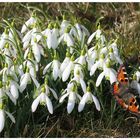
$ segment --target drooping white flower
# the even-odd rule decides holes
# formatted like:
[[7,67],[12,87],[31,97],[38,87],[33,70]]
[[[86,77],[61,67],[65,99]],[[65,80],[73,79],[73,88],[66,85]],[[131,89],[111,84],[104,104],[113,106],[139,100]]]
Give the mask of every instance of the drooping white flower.
[[71,80],[75,80],[78,84],[79,82],[81,86],[83,91],[85,92],[86,90],[86,85],[84,79],[84,77],[81,67],[77,66],[75,66],[74,71],[74,78]]
[[94,64],[94,66],[93,64],[90,70],[90,76],[92,76],[95,72],[97,69],[98,68],[104,69],[103,68],[103,66],[105,62],[105,56],[102,54],[101,53],[99,60],[97,60]]
[[66,68],[65,69],[62,74],[62,81],[65,82],[69,77],[71,72],[74,68],[74,57],[72,56],[70,61]]
[[33,113],[34,112],[35,112],[40,102],[40,104],[43,104],[47,105],[48,110],[52,115],[53,113],[53,107],[51,99],[49,98],[50,94],[50,92],[51,92],[56,100],[58,99],[56,92],[46,84],[44,87],[43,86],[40,92],[40,95],[34,100],[31,107]]
[[101,36],[102,31],[99,29],[98,29],[93,33],[92,34],[88,39],[87,44],[90,44],[93,38],[96,37],[96,39],[100,38]]
[[10,79],[7,81],[7,84],[4,91],[5,91],[5,93],[16,106],[16,102],[19,96],[19,92],[20,88],[17,82],[14,81]]
[[87,64],[88,62],[88,70],[90,71],[92,66],[94,65],[96,58],[97,60],[98,55],[97,50],[96,51],[95,47],[91,47],[93,48],[90,48],[86,54],[85,53]]
[[117,45],[115,41],[114,43],[113,43],[108,47],[109,49],[109,55],[111,60],[115,61],[120,64],[124,64],[123,63],[119,55]]
[[61,73],[63,73],[63,72],[66,68],[68,65],[70,61],[70,57],[67,57],[66,55],[66,57],[61,64],[60,69]]
[[61,62],[60,64],[59,60],[55,59],[47,65],[44,69],[43,71],[43,75],[47,72],[50,67],[52,70],[52,74],[55,81],[60,75],[60,68]]
[[50,30],[47,35],[47,45],[49,49],[51,48],[56,49],[58,46],[58,40],[57,35],[55,31],[56,30]]
[[70,26],[70,22],[65,19],[64,18],[60,26],[60,35],[64,34],[64,33],[68,26]]
[[3,109],[0,109],[0,121],[1,119],[0,124],[0,131],[1,133],[3,129],[5,124],[5,114],[7,114],[9,118],[10,118],[13,123],[15,123],[15,119],[12,114],[8,112]]
[[116,74],[117,72],[113,69],[109,67],[108,67],[105,65],[104,64],[103,70],[102,74],[101,72],[96,81],[96,86],[97,88],[100,84],[104,76],[108,79],[109,79],[111,84],[117,81]]
[[72,35],[67,32],[65,32],[65,33],[61,35],[58,41],[58,44],[63,41],[66,42],[68,47],[74,46],[74,40],[72,36],[70,36]]
[[9,67],[13,65],[13,62],[11,58],[11,54],[9,49],[9,45],[7,44],[5,48],[3,54],[4,52],[5,60],[6,64],[7,63]]
[[96,99],[96,95],[95,97],[87,87],[87,89],[85,93],[84,93],[83,97],[82,97],[78,107],[78,111],[81,112],[84,108],[86,103],[90,103],[94,102],[95,106],[98,111],[100,111],[100,104],[97,98]]
[[5,115],[4,110],[0,109],[0,121],[1,119],[0,124],[0,132],[3,130],[5,122]]
[[60,103],[62,103],[66,97],[68,97],[67,110],[68,113],[70,114],[74,108],[76,102],[81,99],[81,97],[77,92],[76,88],[73,83],[69,83],[67,86],[67,89],[65,89],[62,95],[59,100]]
[[8,39],[8,35],[6,30],[5,33],[4,31],[0,37],[0,49],[3,49],[7,41],[6,39]]
[[38,64],[40,62],[41,56],[42,55],[44,55],[44,51],[41,45],[40,45],[35,41],[36,42],[32,43],[32,51],[34,55],[35,59],[37,62]]
[[31,18],[27,20],[23,26],[22,25],[21,33],[23,33],[27,31],[28,27],[34,25],[37,21],[37,19],[36,18],[32,16]]
[[37,42],[40,40],[41,36],[39,33],[40,33],[39,29],[34,27],[34,28],[27,32],[23,38],[22,40],[23,44],[23,48],[26,49],[31,41],[31,45],[33,45],[35,39],[36,41],[37,39]]
[[25,74],[22,75],[20,81],[20,90],[22,93],[25,89],[28,83],[31,82],[32,79],[34,83],[37,88],[39,88],[40,85],[34,76],[29,73],[29,69],[28,69]]
[[90,35],[88,30],[87,29],[87,28],[82,25],[78,23],[77,22],[74,26],[74,27],[71,28],[70,33],[71,34],[79,40],[82,41],[83,37],[85,36],[89,36]]

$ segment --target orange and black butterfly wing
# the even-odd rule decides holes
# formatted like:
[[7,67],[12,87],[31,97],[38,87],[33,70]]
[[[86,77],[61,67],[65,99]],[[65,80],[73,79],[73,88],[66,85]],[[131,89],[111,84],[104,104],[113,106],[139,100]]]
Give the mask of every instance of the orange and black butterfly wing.
[[125,65],[121,65],[118,71],[117,78],[118,81],[114,83],[113,84],[113,94],[115,98],[119,105],[130,112],[134,114],[138,114],[136,115],[140,114],[139,107],[138,103],[134,95],[134,94],[129,92],[129,81],[127,75],[126,70],[124,66]]
[[129,86],[129,80],[128,79],[126,70],[124,65],[121,65],[118,71],[117,78],[117,79],[120,84],[125,86]]

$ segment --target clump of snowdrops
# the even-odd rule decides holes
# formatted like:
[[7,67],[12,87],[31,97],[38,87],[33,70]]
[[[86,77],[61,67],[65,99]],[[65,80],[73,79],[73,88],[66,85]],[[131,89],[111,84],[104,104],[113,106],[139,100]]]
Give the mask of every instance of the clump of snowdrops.
[[[106,80],[111,84],[116,81],[116,71],[112,66],[123,63],[120,57],[118,48],[117,43],[117,39],[107,40],[99,24],[96,31],[90,34],[86,27],[76,21],[74,23],[65,19],[64,16],[62,21],[49,21],[46,27],[41,27],[39,18],[34,15],[32,15],[23,25],[20,31],[15,28],[15,23],[4,20],[4,31],[0,37],[0,121],[0,132],[3,130],[5,122],[6,114],[11,120],[14,124],[16,122],[16,118],[14,117],[14,113],[8,112],[9,108],[7,106],[8,102],[12,101],[14,106],[16,106],[18,100],[23,92],[30,94],[29,86],[34,87],[35,91],[33,96],[34,100],[32,102],[31,109],[32,113],[36,111],[39,105],[44,106],[49,113],[53,115],[54,109],[53,101],[55,100],[58,104],[63,104],[63,102],[67,102],[67,111],[69,114],[76,108],[80,113],[85,107],[86,109],[86,104],[91,104],[93,103],[98,111],[101,111],[100,100],[99,102],[98,94],[95,94],[94,89],[98,87]],[[134,86],[140,90],[140,86],[137,81],[139,80],[140,76],[140,72],[137,70],[134,82],[133,81]],[[49,82],[57,83],[58,85],[63,83],[65,88],[57,90]],[[96,81],[92,82],[93,76]],[[97,76],[96,71],[98,71],[98,75]],[[56,91],[60,91],[59,93]]]

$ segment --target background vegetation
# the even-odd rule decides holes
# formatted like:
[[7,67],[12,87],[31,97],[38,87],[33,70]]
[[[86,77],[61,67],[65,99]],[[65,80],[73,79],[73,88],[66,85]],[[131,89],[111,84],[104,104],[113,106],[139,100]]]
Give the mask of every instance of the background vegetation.
[[[108,87],[102,95],[102,103],[104,107],[100,113],[98,112],[90,105],[81,113],[77,113],[75,109],[72,114],[68,115],[67,113],[65,104],[59,107],[55,110],[53,115],[49,115],[44,107],[40,107],[39,112],[32,114],[30,109],[32,102],[30,99],[23,100],[19,101],[21,105],[16,107],[16,124],[9,127],[10,120],[6,125],[7,132],[1,135],[7,137],[140,137],[140,123],[138,118],[131,114],[122,110],[116,103],[113,98],[110,91],[110,87]],[[56,20],[56,18],[61,19],[64,13],[69,21],[69,19],[73,20],[73,15],[84,25],[89,29],[90,33],[95,32],[96,22],[100,17],[104,17],[101,21],[101,26],[104,30],[107,35],[111,37],[115,31],[119,38],[119,44],[121,51],[121,55],[123,60],[127,67],[128,72],[131,78],[131,71],[133,70],[133,66],[136,66],[140,64],[139,58],[140,52],[140,3],[0,3],[0,20],[5,19],[14,19],[16,23],[17,28],[20,30],[23,23],[28,19],[33,10],[36,10],[36,13],[42,18]],[[63,113],[58,111],[63,110]],[[25,103],[21,106],[22,102]],[[46,24],[44,21],[44,25]]]

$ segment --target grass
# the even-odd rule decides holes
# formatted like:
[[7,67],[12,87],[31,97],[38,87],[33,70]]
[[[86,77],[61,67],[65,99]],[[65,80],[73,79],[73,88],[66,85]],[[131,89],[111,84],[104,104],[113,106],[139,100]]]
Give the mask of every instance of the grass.
[[[16,113],[16,121],[17,121],[15,125],[10,124],[8,121],[5,129],[8,130],[10,125],[10,131],[5,131],[7,132],[0,135],[3,137],[68,137],[122,137],[139,137],[140,131],[140,123],[138,118],[131,114],[127,112],[122,110],[116,103],[113,98],[110,92],[110,87],[105,89],[105,93],[101,94],[102,98],[102,110],[100,113],[96,111],[93,105],[88,105],[85,110],[81,113],[77,113],[76,108],[71,115],[68,115],[66,109],[66,104],[57,107],[53,115],[49,115],[46,111],[46,108],[39,107],[36,113],[32,114],[30,109],[31,103],[30,97],[20,100],[18,104],[13,110],[17,110]],[[88,28],[91,32],[95,30],[95,23],[100,17],[104,17],[101,21],[101,25],[107,35],[115,38],[115,33],[117,33],[119,40],[119,45],[122,52],[121,52],[123,59],[126,64],[127,68],[140,65],[139,64],[138,56],[140,55],[140,46],[139,48],[140,40],[140,3],[0,3],[0,19],[15,19],[17,27],[20,29],[23,22],[29,18],[32,10],[35,9],[37,13],[41,18],[56,19],[56,18],[61,19],[64,12],[69,20],[69,16],[74,20],[72,15],[74,14],[78,19],[81,22]],[[130,69],[130,73],[133,69]],[[64,110],[61,113],[60,110]]]

